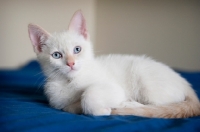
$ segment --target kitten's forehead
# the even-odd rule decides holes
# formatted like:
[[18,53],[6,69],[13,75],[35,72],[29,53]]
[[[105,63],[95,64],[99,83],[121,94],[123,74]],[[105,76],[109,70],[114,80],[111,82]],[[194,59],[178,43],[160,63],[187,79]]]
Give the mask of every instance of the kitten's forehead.
[[73,32],[68,31],[64,31],[66,32],[53,33],[51,38],[49,38],[49,42],[48,40],[49,45],[55,48],[57,48],[61,50],[69,50],[73,48],[75,47],[73,46],[80,45],[80,43],[84,43],[84,41],[85,41],[83,37]]

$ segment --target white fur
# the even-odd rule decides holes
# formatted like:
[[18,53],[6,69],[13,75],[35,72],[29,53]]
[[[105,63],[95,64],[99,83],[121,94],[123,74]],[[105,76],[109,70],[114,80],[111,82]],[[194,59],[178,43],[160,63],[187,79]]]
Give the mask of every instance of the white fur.
[[[82,110],[85,114],[100,115],[111,115],[111,108],[130,107],[139,107],[143,105],[164,105],[184,101],[186,96],[188,96],[193,91],[188,82],[163,63],[157,62],[146,56],[122,55],[110,55],[98,57],[94,57],[92,46],[89,39],[80,34],[70,31],[51,34],[45,39],[41,39],[40,43],[45,44],[41,46],[42,52],[36,51],[39,61],[47,78],[47,81],[45,87],[45,92],[49,100],[51,106],[57,109],[63,109],[67,111],[76,113],[77,109],[73,104],[77,103],[81,105]],[[31,33],[38,31],[38,27],[30,24],[30,34],[32,42],[34,41],[33,47],[39,45]],[[65,64],[69,56],[73,56],[75,60],[74,70],[70,70],[70,67]],[[62,53],[63,57],[59,59],[54,59],[51,55],[51,53],[58,51]],[[82,50],[79,54],[75,55],[72,50],[76,46],[81,46]],[[40,37],[43,38],[44,34]]]

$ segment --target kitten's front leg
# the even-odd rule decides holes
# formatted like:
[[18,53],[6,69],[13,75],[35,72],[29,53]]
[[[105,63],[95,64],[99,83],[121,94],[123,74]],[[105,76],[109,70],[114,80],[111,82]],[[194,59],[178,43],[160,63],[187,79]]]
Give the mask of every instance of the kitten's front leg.
[[90,87],[85,90],[82,96],[81,103],[83,109],[83,113],[87,114],[96,115],[110,115],[111,113],[111,109],[116,107],[120,105],[120,103],[126,100],[124,91],[122,88],[115,84],[95,84],[97,85],[93,86]]
[[79,99],[78,101],[69,105],[64,107],[62,110],[70,113],[80,114],[83,113],[81,105],[81,101]]

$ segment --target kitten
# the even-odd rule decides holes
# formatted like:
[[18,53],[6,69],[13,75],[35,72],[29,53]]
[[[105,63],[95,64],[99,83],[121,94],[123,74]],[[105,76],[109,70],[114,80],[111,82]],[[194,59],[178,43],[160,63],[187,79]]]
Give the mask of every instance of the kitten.
[[200,115],[200,103],[195,93],[188,82],[167,66],[148,57],[143,56],[125,55],[113,55],[94,57],[93,48],[87,31],[85,19],[80,11],[77,11],[72,18],[67,31],[58,33],[50,34],[40,27],[36,25],[30,24],[28,25],[29,36],[36,54],[46,76],[47,80],[45,87],[45,93],[48,98],[49,102],[52,107],[73,113],[81,113],[95,115],[109,115],[113,114],[120,115],[133,115],[151,117],[174,118],[183,118]]

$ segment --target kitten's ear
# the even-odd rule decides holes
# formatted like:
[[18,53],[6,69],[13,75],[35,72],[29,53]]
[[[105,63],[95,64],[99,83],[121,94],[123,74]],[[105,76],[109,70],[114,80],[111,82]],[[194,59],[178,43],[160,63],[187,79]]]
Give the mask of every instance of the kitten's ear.
[[72,31],[74,31],[81,35],[86,39],[88,39],[89,36],[87,32],[86,23],[85,19],[82,14],[80,10],[79,10],[75,12],[70,22],[68,29]]
[[45,40],[51,35],[39,26],[31,24],[29,24],[28,27],[29,36],[33,46],[35,53],[39,53],[42,52],[42,45],[43,47]]

